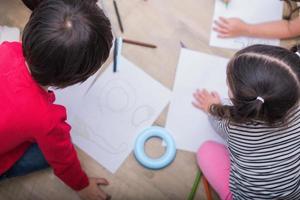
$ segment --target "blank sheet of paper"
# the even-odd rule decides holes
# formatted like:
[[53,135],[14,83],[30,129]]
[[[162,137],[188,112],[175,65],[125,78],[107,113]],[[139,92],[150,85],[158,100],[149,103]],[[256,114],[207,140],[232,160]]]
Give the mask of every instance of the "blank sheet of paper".
[[69,114],[68,122],[72,125],[72,129],[71,133],[73,142],[80,148],[110,171],[113,173],[117,170],[133,149],[135,140],[138,134],[144,129],[152,125],[169,101],[171,96],[170,90],[166,88],[137,67],[132,63],[122,56],[118,65],[118,72],[114,74],[112,65],[107,68],[105,72],[95,79],[96,75],[92,77],[85,83],[59,92],[57,102],[66,106]]
[[197,88],[201,89],[205,88],[210,91],[217,91],[222,98],[227,98],[226,73],[226,67],[228,59],[201,53],[185,49],[182,49],[181,52],[179,62],[177,69],[173,95],[172,97],[167,120],[166,127],[174,137],[178,149],[196,152],[199,147],[204,141],[211,140],[217,141],[223,143],[223,141],[220,136],[215,133],[208,120],[207,114],[195,108],[192,104],[193,99],[193,94]]
[[19,41],[20,39],[20,31],[19,29],[14,27],[0,26],[0,44],[5,41],[11,42],[15,41]]
[[[278,0],[231,0],[227,8],[221,0],[216,0],[214,13],[213,20],[217,20],[221,16],[227,18],[235,17],[239,18],[248,23],[253,24],[272,21],[278,20],[282,19],[283,9],[283,2]],[[279,45],[280,41],[277,39],[266,39],[260,38],[242,37],[232,38],[226,39],[218,38],[216,32],[212,30],[211,32],[210,45],[218,47],[234,49],[241,49],[248,46],[255,44]]]

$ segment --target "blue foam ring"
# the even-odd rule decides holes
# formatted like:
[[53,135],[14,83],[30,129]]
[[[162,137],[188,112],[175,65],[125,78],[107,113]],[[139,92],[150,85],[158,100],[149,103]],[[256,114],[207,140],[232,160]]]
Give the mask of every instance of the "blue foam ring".
[[[154,126],[149,128],[148,128],[141,132],[139,136],[137,138],[135,144],[134,153],[135,157],[140,164],[147,168],[152,169],[161,169],[169,165],[175,159],[176,153],[176,148],[175,143],[173,139],[166,129],[160,127]],[[146,141],[152,138],[157,137],[163,140],[166,144],[166,148],[165,152],[161,157],[157,158],[151,158],[147,156],[144,150],[144,148]]]

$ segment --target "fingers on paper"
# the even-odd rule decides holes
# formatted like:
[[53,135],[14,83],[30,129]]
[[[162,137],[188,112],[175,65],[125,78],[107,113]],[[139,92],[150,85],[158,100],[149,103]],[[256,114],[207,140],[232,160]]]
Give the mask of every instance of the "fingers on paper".
[[216,20],[215,19],[214,23],[216,27],[223,29],[227,29],[227,23],[223,23],[225,22],[218,20],[220,21]]
[[214,91],[210,93],[212,94],[211,95],[215,98],[220,99],[220,95],[215,91]]
[[193,101],[192,104],[194,106],[197,108],[204,110],[202,109],[204,109],[204,105],[206,102],[207,98],[210,94],[209,93],[206,89],[201,90],[197,89],[195,93],[193,94],[194,98],[197,101]]
[[218,18],[220,19],[214,21],[214,25],[213,30],[217,32],[218,33],[218,37],[223,38],[230,37],[229,32],[229,22],[226,18],[222,17]]
[[229,23],[228,19],[227,19],[223,17],[219,17],[219,22],[225,25],[228,25]]

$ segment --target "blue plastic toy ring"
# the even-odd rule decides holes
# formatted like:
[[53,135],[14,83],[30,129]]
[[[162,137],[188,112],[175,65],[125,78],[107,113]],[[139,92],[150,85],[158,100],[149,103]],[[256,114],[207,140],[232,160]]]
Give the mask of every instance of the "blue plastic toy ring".
[[[176,148],[175,143],[173,139],[169,133],[163,128],[154,126],[146,129],[137,137],[135,144],[134,154],[138,162],[144,166],[151,169],[160,169],[165,167],[169,165],[174,159],[176,155]],[[157,137],[163,140],[166,144],[166,150],[164,154],[159,158],[151,158],[147,156],[144,150],[144,148],[146,141],[153,137]]]

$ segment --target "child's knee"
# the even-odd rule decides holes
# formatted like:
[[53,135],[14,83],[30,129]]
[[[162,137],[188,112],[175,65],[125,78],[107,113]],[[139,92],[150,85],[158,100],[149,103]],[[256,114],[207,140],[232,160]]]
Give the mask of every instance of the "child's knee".
[[215,145],[216,145],[216,142],[212,141],[208,141],[204,143],[203,143],[198,150],[197,154],[197,158],[198,164],[201,168],[201,165],[204,163],[202,162],[207,162],[209,158],[210,159],[211,158],[210,153],[212,153]]

